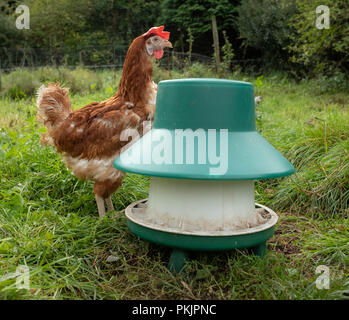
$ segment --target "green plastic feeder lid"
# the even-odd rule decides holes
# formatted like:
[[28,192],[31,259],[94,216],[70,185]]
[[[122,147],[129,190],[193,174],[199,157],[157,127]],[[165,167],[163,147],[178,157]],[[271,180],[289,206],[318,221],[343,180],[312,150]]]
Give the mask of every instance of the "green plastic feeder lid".
[[215,180],[250,180],[280,177],[292,174],[295,170],[291,163],[285,158],[256,131],[254,93],[253,85],[247,82],[216,79],[181,79],[163,81],[159,83],[157,95],[155,117],[152,130],[146,134],[118,157],[114,162],[114,167],[120,170],[145,175],[172,178]]

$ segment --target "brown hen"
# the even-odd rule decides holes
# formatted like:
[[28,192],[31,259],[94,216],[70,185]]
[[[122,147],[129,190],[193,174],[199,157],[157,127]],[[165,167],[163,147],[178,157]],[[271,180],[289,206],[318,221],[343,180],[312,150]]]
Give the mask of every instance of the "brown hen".
[[58,152],[62,154],[65,164],[71,169],[75,176],[84,180],[94,180],[94,192],[100,218],[105,215],[105,200],[108,211],[114,209],[110,196],[119,188],[126,173],[113,168],[113,160],[135,140],[130,141],[128,131],[137,130],[140,137],[151,127],[142,124],[152,121],[154,115],[157,86],[152,80],[152,57],[162,59],[164,47],[173,47],[169,41],[169,33],[163,31],[163,26],[152,28],[146,33],[134,39],[129,48],[126,57],[118,89],[116,94],[103,102],[93,102],[78,110],[72,111],[67,89],[55,84],[44,85],[38,90],[37,107],[37,117],[40,123],[44,124],[48,130],[42,135],[41,144],[54,146]]

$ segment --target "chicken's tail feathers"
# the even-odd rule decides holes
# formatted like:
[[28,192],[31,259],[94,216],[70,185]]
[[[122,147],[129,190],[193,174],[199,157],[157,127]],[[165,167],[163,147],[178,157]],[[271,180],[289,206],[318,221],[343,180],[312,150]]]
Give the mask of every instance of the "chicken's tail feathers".
[[69,116],[72,111],[71,105],[69,97],[69,89],[65,88],[62,88],[58,85],[53,83],[46,86],[42,85],[38,90],[37,95],[37,118],[40,123],[46,126],[49,130],[47,133],[42,136],[41,142],[45,144],[52,144],[47,140],[50,140],[50,129],[53,129],[58,126]]

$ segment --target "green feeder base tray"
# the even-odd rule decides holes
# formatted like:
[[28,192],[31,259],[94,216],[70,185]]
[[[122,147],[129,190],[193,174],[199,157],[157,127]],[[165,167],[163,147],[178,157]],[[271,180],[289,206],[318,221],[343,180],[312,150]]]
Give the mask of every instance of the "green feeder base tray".
[[177,233],[151,228],[143,223],[134,221],[134,216],[129,214],[135,206],[142,202],[146,202],[146,199],[131,204],[126,210],[128,228],[133,233],[143,239],[157,244],[167,246],[173,248],[168,267],[172,273],[179,273],[189,259],[189,253],[192,251],[217,251],[237,249],[248,248],[257,256],[265,256],[267,248],[266,241],[272,237],[274,233],[274,226],[277,221],[277,215],[270,209],[262,205],[256,204],[257,207],[262,207],[270,213],[271,217],[267,223],[258,227],[245,230],[229,235],[201,235]]

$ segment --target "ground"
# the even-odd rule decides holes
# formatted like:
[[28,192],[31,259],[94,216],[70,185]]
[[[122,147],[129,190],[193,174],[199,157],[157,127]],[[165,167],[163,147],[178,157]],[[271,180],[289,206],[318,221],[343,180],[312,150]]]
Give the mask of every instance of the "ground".
[[[269,240],[267,257],[262,258],[251,256],[246,250],[195,254],[181,274],[174,276],[166,268],[172,250],[139,239],[128,231],[123,209],[133,201],[147,197],[149,178],[129,174],[113,199],[116,209],[103,219],[98,218],[91,183],[78,180],[65,167],[59,156],[51,148],[39,146],[39,134],[44,130],[35,123],[35,98],[16,100],[0,97],[0,277],[16,270],[18,265],[28,265],[30,272],[30,290],[16,289],[15,280],[0,281],[0,299],[298,299],[349,299],[349,233],[348,209],[349,157],[348,153],[349,93],[337,92],[323,93],[310,81],[296,83],[280,76],[271,76],[257,82],[256,94],[262,96],[262,101],[256,109],[258,130],[296,166],[297,174],[287,178],[258,182],[256,189],[256,200],[274,209],[280,217],[274,237]],[[109,96],[108,89],[72,96],[73,107],[81,107],[89,102],[103,100]],[[330,271],[330,289],[318,289],[315,282],[318,276],[315,269],[320,265],[327,265]],[[230,75],[234,79],[256,81],[242,75]]]

